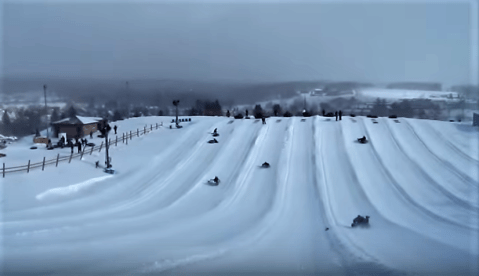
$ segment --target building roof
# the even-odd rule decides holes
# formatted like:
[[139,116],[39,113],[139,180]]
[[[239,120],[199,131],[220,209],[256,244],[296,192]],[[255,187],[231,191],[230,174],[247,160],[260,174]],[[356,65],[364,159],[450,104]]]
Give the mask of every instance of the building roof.
[[89,124],[96,123],[103,120],[102,118],[96,117],[89,117],[77,116],[73,116],[75,117],[71,117],[60,120],[52,123],[53,124]]

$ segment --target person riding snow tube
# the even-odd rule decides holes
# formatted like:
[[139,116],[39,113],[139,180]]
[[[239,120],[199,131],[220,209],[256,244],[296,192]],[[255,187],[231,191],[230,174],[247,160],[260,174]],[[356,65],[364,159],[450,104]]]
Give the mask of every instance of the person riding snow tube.
[[358,142],[362,143],[366,143],[367,141],[366,137],[364,135],[362,138],[358,138]]
[[266,162],[265,161],[262,165],[263,168],[269,168],[270,166],[270,164]]
[[359,215],[353,220],[353,224],[352,222],[351,227],[358,226],[356,225],[363,224],[368,224],[369,222],[369,216],[363,217]]

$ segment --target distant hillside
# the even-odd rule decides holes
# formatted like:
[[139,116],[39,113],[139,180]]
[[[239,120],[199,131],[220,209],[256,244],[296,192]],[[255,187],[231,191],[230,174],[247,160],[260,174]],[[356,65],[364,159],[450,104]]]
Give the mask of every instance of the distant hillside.
[[442,91],[442,85],[439,83],[432,83],[412,82],[397,82],[399,83],[393,83],[389,84],[386,88],[391,89],[402,89],[415,90],[436,91]]

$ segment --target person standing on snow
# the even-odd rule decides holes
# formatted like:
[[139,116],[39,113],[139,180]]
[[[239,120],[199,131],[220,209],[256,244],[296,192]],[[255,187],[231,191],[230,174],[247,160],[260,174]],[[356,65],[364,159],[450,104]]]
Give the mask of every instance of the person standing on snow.
[[114,126],[115,136],[117,133],[117,126],[116,125]]
[[335,113],[336,121],[338,121],[338,112],[336,110]]
[[339,110],[339,120],[342,120],[342,112],[343,111]]

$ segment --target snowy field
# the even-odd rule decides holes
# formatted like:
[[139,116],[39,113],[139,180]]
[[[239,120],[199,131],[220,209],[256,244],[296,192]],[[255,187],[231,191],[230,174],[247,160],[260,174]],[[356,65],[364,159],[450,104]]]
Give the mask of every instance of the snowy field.
[[[119,133],[163,121],[164,127],[111,149],[112,163],[117,173],[111,176],[94,167],[95,160],[104,161],[104,152],[85,155],[84,159],[33,170],[29,173],[11,173],[2,179],[0,254],[1,275],[319,275],[479,275],[479,130],[467,124],[399,118],[399,123],[387,118],[378,118],[376,124],[366,117],[345,117],[339,122],[322,117],[269,118],[265,126],[258,120],[235,120],[223,117],[194,117],[180,129],[168,129],[169,117],[142,117],[118,122]],[[54,158],[59,151],[29,150],[32,140],[19,140],[2,151],[8,164],[22,165],[33,159],[38,162],[48,153]],[[351,221],[358,215],[370,215],[370,227],[350,228]],[[208,144],[213,128],[219,128],[218,144]],[[221,181],[219,186],[209,186],[206,181],[216,175]],[[355,139],[365,135],[371,141],[367,144],[358,144]],[[258,167],[266,161],[272,165],[267,169]]]
[[452,100],[445,98],[451,94],[455,100],[458,96],[458,92],[436,91],[410,90],[402,89],[391,89],[369,88],[365,88],[358,91],[358,97],[366,100],[367,99],[372,101],[378,98],[383,98],[389,100],[398,101],[404,99],[421,99],[442,100],[446,100],[450,101]]

